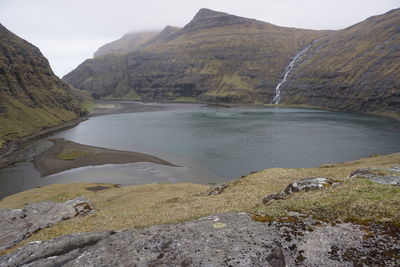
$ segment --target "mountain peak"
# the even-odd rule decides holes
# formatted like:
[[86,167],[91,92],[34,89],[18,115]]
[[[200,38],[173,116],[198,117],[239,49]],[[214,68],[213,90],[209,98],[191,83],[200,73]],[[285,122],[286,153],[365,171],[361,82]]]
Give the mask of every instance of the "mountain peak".
[[183,28],[183,32],[193,32],[204,29],[218,27],[232,26],[236,25],[244,24],[248,24],[256,22],[256,20],[254,20],[237,16],[222,12],[212,10],[205,8],[201,8],[193,18],[192,21]]
[[196,14],[193,19],[193,20],[209,18],[223,16],[229,16],[229,14],[222,12],[220,12],[205,8],[201,8]]

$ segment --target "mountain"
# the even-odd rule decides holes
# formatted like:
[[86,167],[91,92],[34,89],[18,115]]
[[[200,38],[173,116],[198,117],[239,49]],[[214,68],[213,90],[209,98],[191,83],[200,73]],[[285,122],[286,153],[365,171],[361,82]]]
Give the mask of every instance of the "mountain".
[[126,34],[121,38],[117,40],[110,43],[106,44],[101,47],[94,53],[94,57],[98,57],[106,54],[121,53],[127,53],[138,49],[142,45],[147,42],[158,34],[160,32],[140,32],[138,33],[130,33]]
[[162,43],[170,39],[180,28],[172,26],[167,26],[160,32],[147,32],[129,33],[125,35],[121,38],[117,40],[107,44],[101,47],[94,53],[94,58],[109,54],[124,54],[157,44]]
[[86,94],[77,89],[73,89],[54,75],[47,60],[41,53],[39,49],[11,32],[0,24],[0,135],[0,148],[9,141],[17,139],[21,137],[35,133],[44,128],[58,125],[86,114],[87,110],[81,103],[86,101],[90,101],[90,97]]
[[288,82],[282,85],[283,97],[281,103],[290,104],[303,104],[335,109],[369,112],[400,114],[400,9],[396,9],[381,15],[372,17],[353,26],[334,32],[327,36],[320,39],[306,54],[290,74],[288,78]]
[[280,27],[268,23],[202,8],[183,29],[168,27],[161,32],[146,44],[129,53],[109,54],[87,60],[62,79],[75,87],[89,91],[95,98],[128,99],[157,100],[192,100],[212,102],[251,103],[261,102],[266,103],[271,102],[275,91],[275,87],[282,75],[284,68],[296,52],[314,40],[330,32]]

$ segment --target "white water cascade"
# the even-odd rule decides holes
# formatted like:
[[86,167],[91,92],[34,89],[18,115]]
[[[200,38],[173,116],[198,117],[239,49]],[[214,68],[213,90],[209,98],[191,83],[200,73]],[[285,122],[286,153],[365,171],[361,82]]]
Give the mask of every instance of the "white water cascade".
[[292,70],[297,60],[301,59],[302,56],[306,53],[308,49],[314,45],[319,39],[317,39],[315,40],[309,44],[298,53],[295,56],[285,69],[285,73],[283,78],[277,86],[276,89],[274,97],[272,101],[272,104],[279,104],[279,103],[281,99],[281,92],[280,88],[287,80],[287,78],[289,74]]

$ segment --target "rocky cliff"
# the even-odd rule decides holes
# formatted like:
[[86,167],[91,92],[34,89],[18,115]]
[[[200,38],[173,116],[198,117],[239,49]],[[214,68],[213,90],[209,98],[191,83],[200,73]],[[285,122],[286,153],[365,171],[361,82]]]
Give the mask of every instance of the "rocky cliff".
[[75,87],[89,91],[93,96],[101,98],[117,98],[151,100],[163,100],[186,99],[213,102],[253,103],[260,102],[268,103],[272,100],[276,84],[279,80],[286,65],[297,51],[315,39],[327,34],[327,32],[280,27],[268,23],[227,14],[206,9],[201,9],[192,20],[182,29],[168,27],[141,48],[126,54],[110,54],[87,60],[62,79]]
[[400,111],[400,27],[400,9],[393,10],[385,14],[373,17],[345,29],[336,31],[315,31],[280,27],[264,22],[235,16],[202,8],[186,27],[170,32],[168,28],[134,51],[126,54],[109,54],[101,58],[88,59],[76,69],[64,77],[65,81],[81,89],[87,90],[96,98],[108,98],[154,100],[186,100],[210,102],[249,103],[271,103],[277,85],[283,78],[287,66],[297,53],[313,41],[319,39],[295,62],[294,67],[281,87],[282,99],[280,104],[296,104],[343,110],[380,113],[397,117]]
[[54,75],[47,60],[41,53],[39,49],[28,42],[20,38],[8,30],[0,24],[0,134],[0,148],[9,141],[17,139],[20,137],[32,134],[37,132],[44,128],[58,125],[86,114],[88,112],[81,103],[91,98],[79,90],[73,89]]
[[334,32],[327,36],[320,39],[307,53],[297,65],[288,77],[288,82],[282,85],[283,97],[281,103],[292,104],[305,104],[319,106],[327,108],[368,112],[381,112],[400,113],[400,8],[381,15],[373,17],[345,29]]

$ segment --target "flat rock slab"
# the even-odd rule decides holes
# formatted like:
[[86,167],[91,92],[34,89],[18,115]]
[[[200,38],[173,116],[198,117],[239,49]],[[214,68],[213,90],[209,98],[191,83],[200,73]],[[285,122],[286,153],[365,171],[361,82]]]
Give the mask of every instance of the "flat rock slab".
[[394,166],[396,167],[384,168],[367,168],[359,169],[353,172],[350,176],[351,177],[363,177],[375,182],[383,184],[387,184],[391,185],[400,186],[400,166]]
[[115,232],[105,232],[72,234],[44,242],[33,242],[12,253],[0,258],[0,266],[165,266],[338,266],[362,266],[366,264],[373,266],[398,266],[400,262],[395,252],[400,250],[399,233],[389,235],[385,233],[384,229],[377,226],[360,226],[347,223],[333,225],[305,217],[291,217],[264,223],[252,220],[251,216],[247,214],[226,213],[212,216],[185,223],[156,226],[145,229],[132,229]]
[[63,203],[47,202],[40,202],[27,204],[23,209],[18,209],[14,210],[8,209],[0,209],[0,250],[12,247],[23,240],[28,237],[33,233],[41,229],[61,221],[73,218],[77,216],[84,215],[92,211],[92,207],[86,198],[80,197]]

